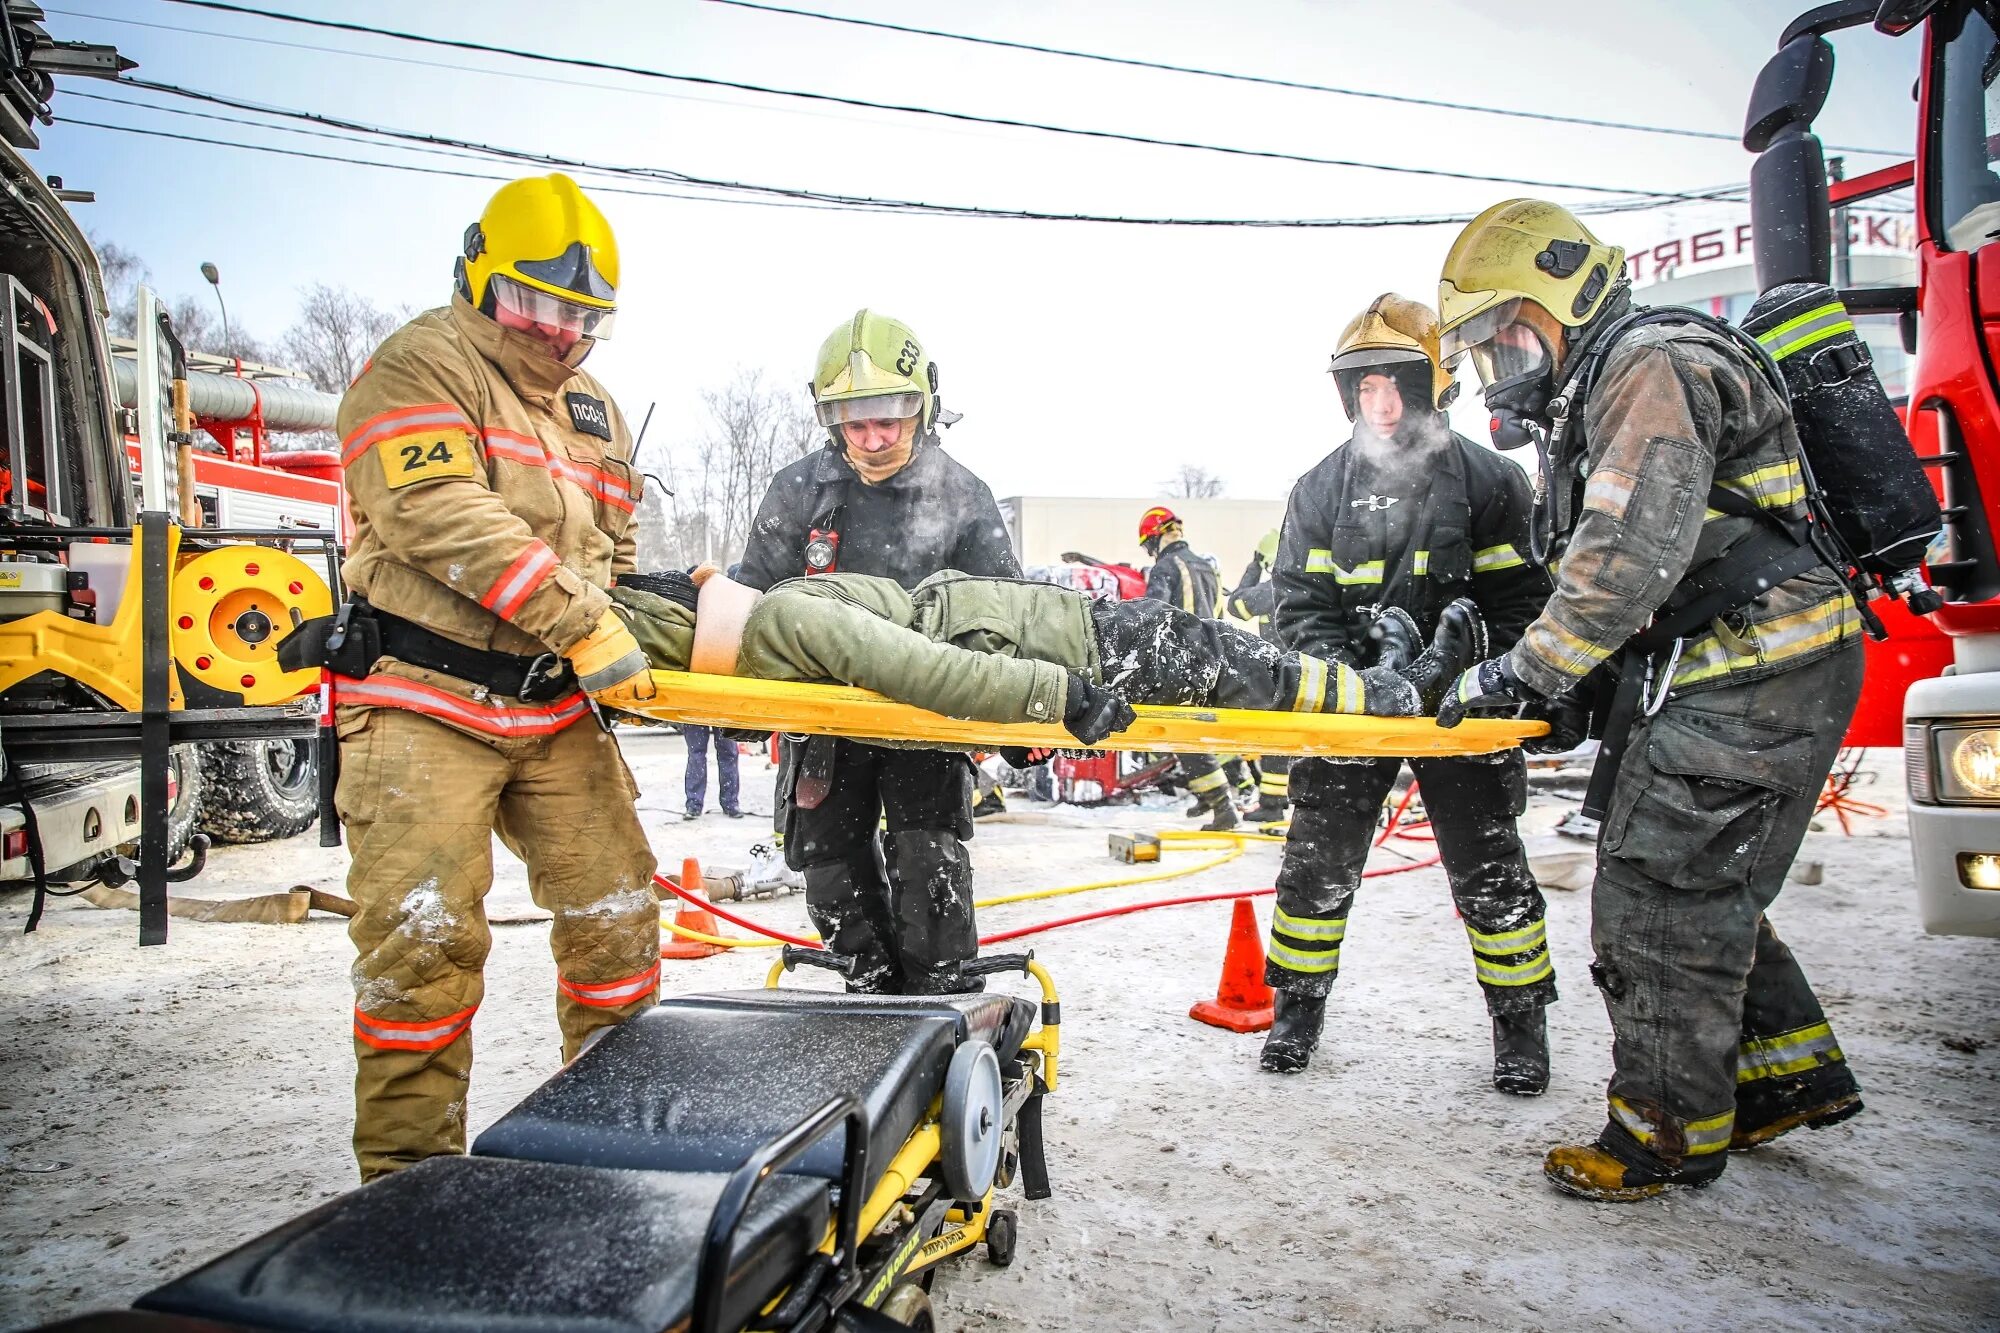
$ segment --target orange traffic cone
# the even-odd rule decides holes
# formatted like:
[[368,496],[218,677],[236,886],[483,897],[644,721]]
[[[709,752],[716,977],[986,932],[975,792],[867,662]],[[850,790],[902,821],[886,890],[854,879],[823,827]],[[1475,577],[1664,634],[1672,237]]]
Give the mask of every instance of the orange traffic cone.
[[[660,953],[663,959],[693,959],[707,957],[724,951],[722,946],[686,938],[670,933],[662,942]],[[679,899],[680,906],[674,919],[674,924],[688,930],[712,936],[720,935],[718,923],[707,907],[698,907],[684,899]],[[697,858],[688,858],[684,860],[680,884],[683,889],[696,894],[703,892],[703,879]]]
[[1189,1014],[1198,1021],[1239,1033],[1264,1031],[1271,1027],[1274,1015],[1274,991],[1263,980],[1264,951],[1254,909],[1247,899],[1238,898],[1235,902],[1217,998],[1195,1004]]

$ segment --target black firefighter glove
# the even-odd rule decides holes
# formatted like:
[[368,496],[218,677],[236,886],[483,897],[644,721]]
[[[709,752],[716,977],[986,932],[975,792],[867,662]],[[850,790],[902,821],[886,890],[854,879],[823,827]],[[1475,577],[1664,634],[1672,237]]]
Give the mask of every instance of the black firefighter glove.
[[1522,750],[1532,754],[1562,754],[1577,749],[1588,737],[1592,710],[1588,702],[1571,692],[1550,700],[1540,701],[1531,700],[1520,709],[1520,717],[1526,720],[1547,722],[1550,729],[1546,735],[1528,738],[1522,742]]
[[1094,746],[1109,736],[1130,726],[1136,721],[1136,712],[1116,690],[1093,683],[1081,672],[1071,672],[1069,681],[1063,719],[1065,728],[1085,746]]
[[1508,657],[1503,655],[1474,665],[1461,674],[1454,686],[1447,691],[1437,715],[1439,727],[1454,728],[1474,709],[1482,710],[1543,701],[1543,697],[1514,673]]

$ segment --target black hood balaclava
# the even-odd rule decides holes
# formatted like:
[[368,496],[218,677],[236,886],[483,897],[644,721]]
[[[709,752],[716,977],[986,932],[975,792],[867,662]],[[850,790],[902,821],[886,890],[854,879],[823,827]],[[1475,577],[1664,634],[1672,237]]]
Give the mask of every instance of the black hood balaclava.
[[1334,374],[1341,397],[1357,437],[1376,438],[1360,418],[1358,397],[1361,381],[1369,375],[1386,375],[1396,383],[1403,405],[1403,415],[1391,438],[1394,443],[1418,447],[1433,445],[1449,435],[1444,413],[1433,407],[1431,396],[1433,385],[1432,369],[1428,361],[1410,360],[1336,370]]

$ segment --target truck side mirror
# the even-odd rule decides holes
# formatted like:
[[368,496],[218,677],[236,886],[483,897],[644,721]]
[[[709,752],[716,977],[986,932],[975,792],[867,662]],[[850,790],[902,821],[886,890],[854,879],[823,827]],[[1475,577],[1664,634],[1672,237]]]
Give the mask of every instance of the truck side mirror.
[[1746,117],[1743,146],[1759,155],[1750,172],[1754,260],[1759,291],[1788,282],[1828,283],[1831,275],[1831,231],[1824,153],[1811,127],[1830,91],[1834,65],[1834,49],[1820,36],[1807,31],[1783,45],[1759,72]]
[[1754,265],[1759,292],[1790,281],[1829,284],[1831,277],[1831,228],[1829,194],[1823,150],[1817,136],[1792,126],[1753,163],[1750,175]]
[[1808,131],[1825,103],[1831,87],[1834,68],[1834,51],[1830,44],[1816,34],[1805,34],[1792,40],[1775,53],[1758,74],[1746,116],[1742,143],[1747,150],[1758,154],[1766,150],[1788,126]]

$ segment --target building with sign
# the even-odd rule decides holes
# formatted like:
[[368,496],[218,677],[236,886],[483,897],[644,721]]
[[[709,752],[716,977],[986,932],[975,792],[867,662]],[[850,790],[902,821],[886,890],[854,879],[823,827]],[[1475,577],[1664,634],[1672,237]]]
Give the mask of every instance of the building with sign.
[[[1742,210],[1674,210],[1667,235],[1647,245],[1628,242],[1627,265],[1637,303],[1652,306],[1684,304],[1739,323],[1758,295],[1752,256],[1752,226]],[[1914,216],[1897,208],[1897,194],[1878,201],[1882,211],[1859,209],[1836,210],[1834,286],[1841,288],[1914,286],[1916,280]],[[1890,396],[1900,399],[1907,393],[1909,360],[1895,316],[1858,316],[1857,324],[1873,353],[1878,374]],[[1615,243],[1626,240],[1613,233],[1606,237]]]

